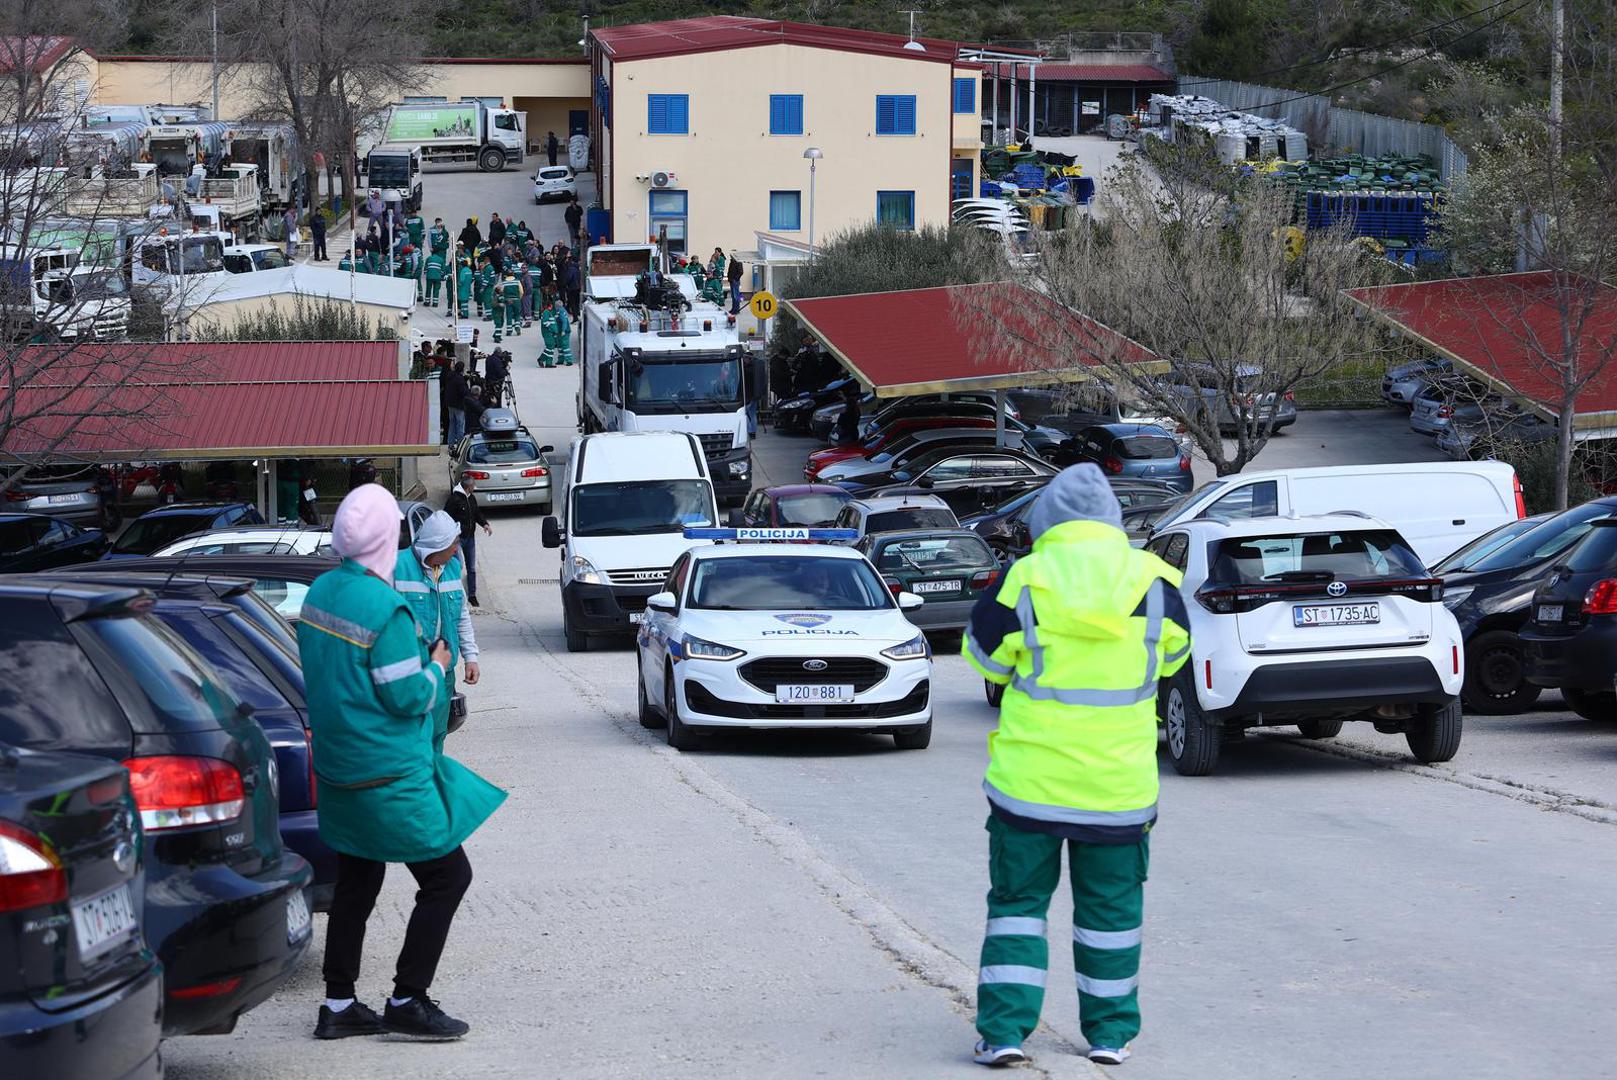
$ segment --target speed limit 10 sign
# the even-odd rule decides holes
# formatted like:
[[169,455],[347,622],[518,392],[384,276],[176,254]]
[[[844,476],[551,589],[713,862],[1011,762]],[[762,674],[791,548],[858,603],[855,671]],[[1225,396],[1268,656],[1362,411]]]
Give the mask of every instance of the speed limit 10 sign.
[[778,302],[771,292],[765,291],[759,291],[752,296],[750,303],[750,309],[755,318],[762,321],[773,317],[778,312]]

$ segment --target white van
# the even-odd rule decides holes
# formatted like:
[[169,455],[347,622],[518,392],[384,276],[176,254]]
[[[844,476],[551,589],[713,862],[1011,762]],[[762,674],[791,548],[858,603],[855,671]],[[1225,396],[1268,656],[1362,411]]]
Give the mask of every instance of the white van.
[[689,527],[717,527],[720,523],[713,485],[701,443],[694,434],[670,432],[612,432],[580,436],[572,441],[556,516],[546,516],[541,527],[544,546],[561,550],[560,584],[568,651],[587,651],[592,634],[629,634],[641,622],[647,597],[663,589],[672,564],[679,554],[702,541],[686,540],[682,531]]
[[1526,515],[1519,478],[1510,464],[1494,461],[1467,461],[1331,466],[1246,472],[1209,482],[1175,502],[1151,524],[1153,535],[1173,524],[1198,519],[1331,514],[1346,511],[1370,515],[1392,524],[1429,567],[1482,533]]

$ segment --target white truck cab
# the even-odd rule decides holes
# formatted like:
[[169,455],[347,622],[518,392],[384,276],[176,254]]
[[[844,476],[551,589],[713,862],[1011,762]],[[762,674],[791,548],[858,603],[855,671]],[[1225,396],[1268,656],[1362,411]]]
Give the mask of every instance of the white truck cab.
[[172,296],[188,292],[210,281],[221,280],[228,276],[224,261],[224,247],[232,238],[227,235],[197,232],[180,235],[160,232],[135,239],[131,253],[131,280],[134,285],[153,288]]
[[714,490],[701,444],[694,435],[670,432],[588,434],[572,440],[556,516],[545,517],[541,534],[545,547],[561,549],[560,584],[568,651],[587,651],[591,635],[632,633],[643,620],[647,598],[663,588],[671,566],[681,553],[701,542],[685,538],[685,528],[716,527],[719,523]]

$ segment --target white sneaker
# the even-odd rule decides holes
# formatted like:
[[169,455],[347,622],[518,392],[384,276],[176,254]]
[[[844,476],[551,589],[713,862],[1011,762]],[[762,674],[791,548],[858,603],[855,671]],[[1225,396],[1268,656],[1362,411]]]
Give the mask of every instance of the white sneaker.
[[1089,1050],[1087,1056],[1089,1060],[1098,1064],[1109,1065],[1122,1065],[1131,1055],[1127,1048],[1115,1048],[1092,1046]]
[[974,1061],[979,1064],[995,1068],[1006,1067],[1026,1063],[1029,1059],[1019,1046],[991,1046],[984,1040],[980,1040],[974,1048]]

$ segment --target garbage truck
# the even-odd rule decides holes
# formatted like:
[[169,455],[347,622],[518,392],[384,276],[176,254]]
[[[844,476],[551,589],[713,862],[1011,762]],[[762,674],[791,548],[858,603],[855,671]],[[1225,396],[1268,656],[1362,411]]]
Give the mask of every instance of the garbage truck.
[[184,176],[190,173],[196,164],[215,164],[222,158],[225,136],[231,125],[215,121],[153,124],[146,133],[145,153],[157,165],[159,176]]
[[303,185],[303,178],[295,133],[290,124],[281,123],[237,121],[232,123],[226,133],[224,147],[228,160],[235,165],[256,165],[262,214],[271,218],[282,213],[288,206],[300,204]]
[[752,488],[752,469],[745,389],[764,386],[760,364],[740,340],[735,321],[725,308],[698,297],[689,275],[667,273],[667,257],[654,245],[595,245],[585,253],[585,295],[579,322],[580,385],[577,402],[581,430],[586,434],[603,431],[672,431],[696,435],[704,452],[719,500],[738,505]]
[[391,107],[383,125],[382,145],[372,150],[419,147],[424,161],[429,164],[474,164],[483,172],[501,171],[508,165],[521,166],[526,146],[526,125],[524,113],[474,100],[451,103],[410,103]]
[[118,340],[127,335],[131,306],[129,286],[117,267],[84,265],[79,251],[66,248],[20,250],[9,244],[0,244],[0,321],[13,340]]

